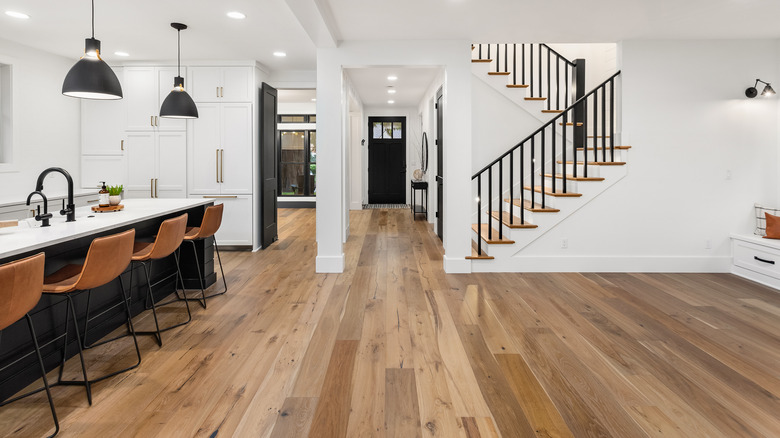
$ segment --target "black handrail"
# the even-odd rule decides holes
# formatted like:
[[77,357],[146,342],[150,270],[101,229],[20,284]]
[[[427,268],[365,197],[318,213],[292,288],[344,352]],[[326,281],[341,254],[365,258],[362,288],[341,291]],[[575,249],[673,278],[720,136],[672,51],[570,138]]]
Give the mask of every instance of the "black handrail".
[[[553,194],[567,194],[569,177],[566,170],[570,164],[567,160],[568,147],[567,142],[568,127],[572,126],[574,135],[572,139],[572,174],[576,179],[578,166],[582,166],[582,176],[588,177],[588,165],[599,164],[599,148],[602,162],[614,162],[615,114],[615,79],[622,72],[618,71],[581,97],[514,146],[472,176],[472,180],[477,179],[477,218],[479,241],[477,247],[478,254],[482,256],[482,176],[487,172],[487,240],[493,239],[493,230],[492,223],[495,218],[498,222],[498,239],[503,240],[504,164],[503,160],[509,157],[509,225],[515,224],[514,216],[515,152],[519,148],[520,218],[520,225],[526,224],[525,215],[526,204],[525,191],[525,173],[530,171],[530,208],[547,209],[548,186],[546,182],[547,155],[549,146],[551,155],[551,182]],[[496,218],[492,210],[494,177],[492,168],[498,164],[498,180],[497,184],[499,206]],[[556,123],[560,123],[562,140],[560,146],[562,175],[557,175],[555,162],[558,158],[558,131]],[[594,152],[590,160],[588,156],[588,130],[592,130]],[[536,203],[536,176],[540,171],[540,204]],[[524,166],[527,151],[530,159],[528,170]],[[539,146],[540,164],[536,166],[537,146]],[[580,151],[582,151],[582,161],[578,161]],[[562,180],[558,191],[558,177]],[[606,155],[609,144],[609,157]],[[545,132],[552,127],[550,133]]]
[[541,131],[563,117],[566,112],[573,110],[575,106],[583,102],[600,88],[607,84],[622,72],[618,71],[582,97],[574,102],[561,113],[555,116],[531,134],[519,142],[509,150],[474,174],[471,179],[476,178],[478,174],[485,172],[490,167],[494,165],[507,156],[511,152],[515,150],[535,136]]

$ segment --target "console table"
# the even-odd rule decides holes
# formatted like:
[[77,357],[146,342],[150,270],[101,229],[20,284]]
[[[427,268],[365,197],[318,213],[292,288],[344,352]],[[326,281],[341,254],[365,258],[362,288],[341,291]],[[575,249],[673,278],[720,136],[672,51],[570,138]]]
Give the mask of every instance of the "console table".
[[[428,181],[419,181],[411,180],[411,211],[414,219],[417,214],[424,214],[427,221],[428,199]],[[416,203],[416,191],[421,191],[422,196],[424,200],[424,205],[420,205],[420,207],[418,210]]]

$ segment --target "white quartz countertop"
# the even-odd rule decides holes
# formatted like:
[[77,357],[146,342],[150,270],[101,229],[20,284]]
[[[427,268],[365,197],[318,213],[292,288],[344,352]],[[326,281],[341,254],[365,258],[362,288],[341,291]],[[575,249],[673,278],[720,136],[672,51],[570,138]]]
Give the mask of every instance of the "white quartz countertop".
[[19,227],[0,228],[0,259],[11,257],[31,251],[86,236],[137,223],[144,220],[211,203],[213,199],[126,199],[121,202],[126,207],[121,211],[117,212],[97,213],[92,212],[90,207],[81,207],[76,209],[76,222],[66,222],[66,217],[59,215],[59,207],[51,212],[55,215],[50,221],[51,227],[41,227],[41,222],[30,219],[19,221]]

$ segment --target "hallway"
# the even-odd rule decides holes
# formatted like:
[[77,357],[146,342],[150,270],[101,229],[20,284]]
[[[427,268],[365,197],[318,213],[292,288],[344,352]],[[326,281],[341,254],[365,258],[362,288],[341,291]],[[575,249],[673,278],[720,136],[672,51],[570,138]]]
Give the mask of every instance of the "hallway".
[[[780,355],[780,296],[773,290],[727,274],[443,274],[441,243],[425,221],[412,221],[408,210],[364,210],[351,213],[351,236],[345,246],[347,268],[343,274],[315,274],[315,209],[279,210],[280,240],[265,252],[224,252],[229,294],[210,301],[207,311],[195,304],[191,324],[166,333],[162,349],[148,337],[141,338],[143,361],[138,369],[93,386],[94,406],[88,407],[81,387],[56,387],[53,395],[63,429],[60,436],[227,437],[369,437],[510,437],[777,436],[780,432],[780,379],[776,376]],[[41,436],[50,428],[48,405],[41,394],[0,409],[0,429],[11,436]],[[86,356],[97,370],[106,362],[117,367],[116,355],[132,355],[131,343],[120,342]]]

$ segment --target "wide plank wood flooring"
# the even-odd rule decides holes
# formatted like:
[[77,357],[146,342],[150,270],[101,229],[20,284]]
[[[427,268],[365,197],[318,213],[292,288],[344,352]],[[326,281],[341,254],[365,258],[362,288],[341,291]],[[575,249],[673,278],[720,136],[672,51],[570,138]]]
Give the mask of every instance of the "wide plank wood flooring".
[[[229,294],[210,300],[207,311],[195,304],[192,323],[164,334],[164,346],[159,349],[150,337],[142,337],[143,362],[139,368],[93,386],[94,404],[89,407],[81,387],[57,387],[52,390],[62,426],[61,437],[546,437],[779,437],[780,425],[780,293],[728,274],[497,274],[445,275],[442,269],[442,246],[427,223],[412,220],[408,210],[367,210],[351,213],[351,235],[345,247],[347,270],[342,274],[315,274],[315,210],[280,210],[280,240],[265,252],[223,252]],[[0,435],[38,437],[53,430],[44,394],[39,394],[0,409]],[[132,358],[131,342],[116,342],[86,353],[91,369],[112,368]],[[78,369],[74,359],[67,363],[71,374]]]

